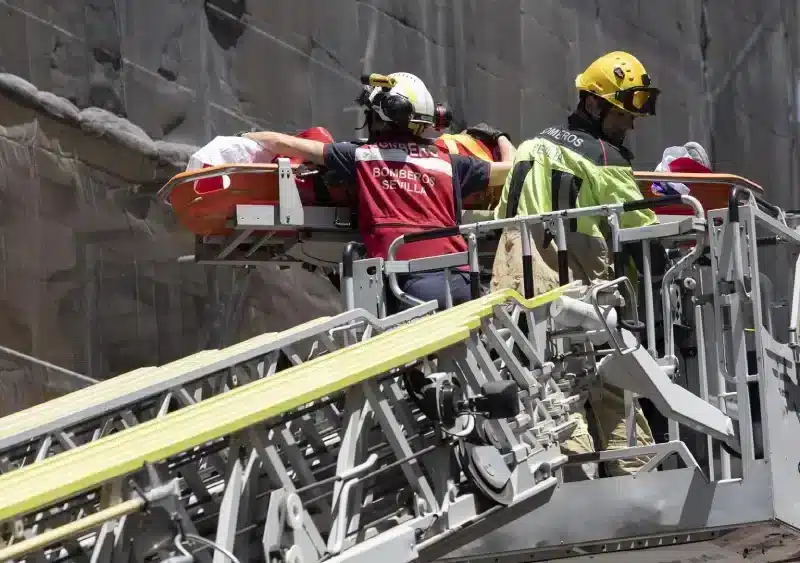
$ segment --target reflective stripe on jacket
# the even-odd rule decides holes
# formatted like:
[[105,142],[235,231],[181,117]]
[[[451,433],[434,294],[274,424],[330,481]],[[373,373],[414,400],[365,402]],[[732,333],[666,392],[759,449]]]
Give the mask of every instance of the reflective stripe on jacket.
[[[634,178],[628,151],[601,140],[581,128],[567,126],[548,128],[532,139],[525,141],[518,147],[512,169],[503,188],[499,202],[495,210],[495,218],[499,219],[522,215],[533,215],[559,209],[578,208],[639,200],[643,197]],[[569,231],[602,238],[607,230],[607,219],[599,217],[583,217],[569,221]],[[656,222],[656,217],[651,209],[622,213],[621,228],[644,226]]]

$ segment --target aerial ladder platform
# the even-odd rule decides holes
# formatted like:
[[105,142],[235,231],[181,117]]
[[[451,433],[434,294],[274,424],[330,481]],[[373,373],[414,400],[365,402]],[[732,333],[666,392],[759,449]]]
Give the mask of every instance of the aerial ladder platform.
[[[798,552],[800,470],[790,440],[798,435],[796,351],[800,308],[800,277],[795,270],[790,327],[773,326],[769,283],[759,271],[759,249],[767,245],[800,245],[794,217],[764,201],[762,188],[737,176],[636,173],[642,182],[673,180],[724,194],[724,204],[699,196],[675,196],[504,220],[464,221],[457,229],[470,243],[466,253],[406,261],[394,260],[398,247],[418,239],[454,235],[452,228],[398,237],[385,260],[360,258],[351,225],[342,226],[341,212],[304,207],[295,190],[300,169],[281,159],[277,164],[231,167],[181,174],[164,188],[167,192],[207,174],[277,176],[280,201],[235,204],[221,234],[199,235],[194,260],[248,266],[266,262],[300,262],[311,241],[339,257],[345,312],[217,350],[207,350],[162,366],[144,367],[0,420],[0,561],[126,561],[409,562],[414,561],[515,562],[562,559],[608,561],[686,560],[695,553],[715,553],[713,560],[788,561]],[[641,291],[626,277],[585,285],[562,277],[562,287],[537,296],[527,266],[522,294],[508,290],[481,296],[478,275],[481,239],[501,229],[548,225],[565,252],[564,222],[588,214],[608,217],[614,257],[622,258],[629,245],[641,245],[645,266]],[[642,446],[630,430],[626,449],[567,456],[559,448],[575,424],[570,414],[599,380],[623,387],[629,421],[637,401],[647,399],[667,422],[669,439]],[[437,313],[435,303],[421,303],[400,291],[397,274],[461,266],[469,266],[475,299]],[[573,481],[572,470],[587,464],[635,457],[649,459],[636,475]],[[620,213],[645,206],[668,212],[659,224],[635,229],[618,229]],[[648,246],[655,239],[670,249],[670,268],[660,281],[651,278]],[[401,313],[386,315],[389,295],[411,306]]]

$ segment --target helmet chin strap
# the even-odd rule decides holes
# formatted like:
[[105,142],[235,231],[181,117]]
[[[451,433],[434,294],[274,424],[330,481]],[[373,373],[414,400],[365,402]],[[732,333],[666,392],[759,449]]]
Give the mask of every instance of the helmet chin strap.
[[368,132],[370,123],[369,115],[366,111],[364,117],[364,122],[359,126],[355,128],[354,127],[354,131],[359,131],[367,128]]
[[599,114],[596,118],[587,110],[586,105],[588,99],[583,101],[581,105],[582,114],[586,120],[590,123],[595,134],[599,137],[609,142],[615,143],[617,142],[607,138],[603,129],[603,123],[612,108],[612,104],[599,97]]
[[384,130],[382,120],[378,119],[374,111],[370,109],[365,112],[365,121],[362,127],[367,129],[367,137],[369,141],[374,140],[375,136]]
[[377,117],[377,115],[371,110],[366,113],[365,127],[366,126],[368,135],[367,136],[368,140],[372,141],[377,137],[392,131],[392,124],[384,121]]

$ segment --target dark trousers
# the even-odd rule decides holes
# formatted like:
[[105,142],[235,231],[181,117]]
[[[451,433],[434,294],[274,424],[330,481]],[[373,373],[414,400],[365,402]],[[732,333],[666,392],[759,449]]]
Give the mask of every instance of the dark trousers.
[[[446,288],[444,271],[437,272],[427,272],[405,275],[398,275],[398,283],[403,291],[414,297],[423,301],[437,301],[439,310],[445,310],[445,296]],[[471,299],[471,294],[468,273],[460,271],[451,271],[449,277],[450,290],[454,306],[467,302]],[[389,290],[387,296],[387,311],[389,315],[412,307],[407,304],[399,301]]]

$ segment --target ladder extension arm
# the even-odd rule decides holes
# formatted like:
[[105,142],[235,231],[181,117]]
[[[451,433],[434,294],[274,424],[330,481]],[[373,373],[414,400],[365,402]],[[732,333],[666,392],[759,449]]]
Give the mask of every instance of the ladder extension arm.
[[[407,562],[421,555],[419,549],[431,553],[440,538],[456,541],[453,532],[476,520],[491,506],[517,507],[506,514],[523,514],[522,507],[553,488],[557,482],[553,473],[566,459],[555,444],[536,445],[530,419],[484,420],[499,438],[485,444],[453,441],[437,431],[423,413],[400,400],[394,378],[435,354],[441,370],[447,365],[474,397],[489,382],[501,380],[481,334],[496,321],[504,304],[534,312],[544,323],[543,306],[564,293],[564,287],[534,299],[525,301],[513,291],[500,292],[441,313],[421,319],[193,405],[0,476],[0,521],[18,521],[28,536],[37,537],[38,520],[57,511],[78,516],[87,500],[100,508],[132,494],[124,484],[127,477],[158,487],[179,476],[182,484],[182,500],[165,521],[180,521],[188,534],[214,536],[219,547],[246,552],[260,542],[240,540],[236,522],[250,530],[242,503],[267,503],[267,519],[262,528],[261,549],[283,549],[285,557],[302,552],[307,561],[358,555],[349,549],[359,540],[345,522],[358,517],[362,487],[377,487],[382,500],[372,500],[371,510],[380,512],[382,503],[397,502],[407,510],[397,525],[417,542],[390,560]],[[291,426],[314,410],[319,417],[307,420],[314,427],[329,427],[319,435],[336,455],[333,465],[325,469],[324,456]],[[453,448],[466,474],[478,479],[483,495],[460,491],[436,456],[452,456]],[[346,390],[344,409],[337,414],[318,410]],[[108,523],[95,538],[94,549],[108,548]],[[205,505],[205,514],[216,514],[216,533],[197,512],[198,503]],[[524,409],[535,408],[538,395],[521,395],[516,400],[533,402]],[[529,372],[519,371],[515,377],[539,385]],[[446,424],[454,434],[465,416]],[[132,526],[139,514],[130,514],[120,526]],[[372,542],[390,541],[391,534],[380,533]],[[318,494],[332,487],[332,497]],[[486,465],[493,467],[488,474],[480,473]],[[461,544],[470,539],[464,530]],[[63,545],[66,537],[52,540]],[[150,515],[147,522],[160,520]]]
[[[158,367],[140,368],[0,419],[0,457],[9,459],[1,471],[8,472],[17,465],[34,463],[53,454],[101,437],[113,429],[142,423],[197,401],[201,401],[247,381],[257,379],[275,371],[280,352],[297,364],[304,360],[295,353],[298,347],[305,344],[321,353],[341,346],[339,335],[352,327],[358,327],[363,339],[433,311],[432,305],[427,304],[381,320],[362,310],[349,311],[333,317],[321,317],[278,333],[265,333],[221,350],[205,350]],[[231,381],[230,372],[236,370],[235,382]]]

